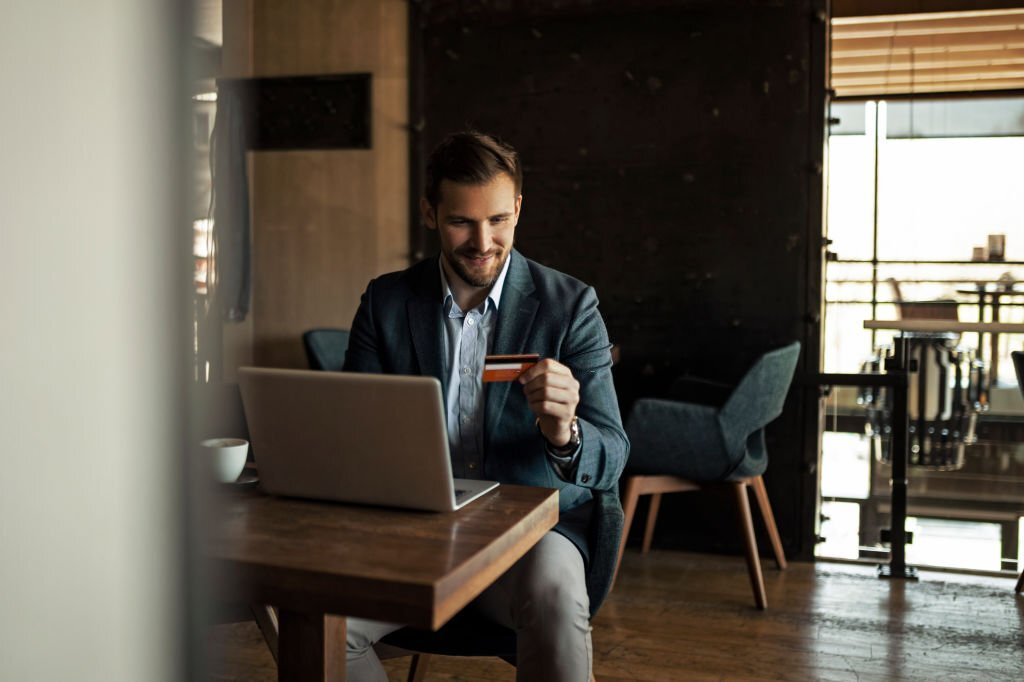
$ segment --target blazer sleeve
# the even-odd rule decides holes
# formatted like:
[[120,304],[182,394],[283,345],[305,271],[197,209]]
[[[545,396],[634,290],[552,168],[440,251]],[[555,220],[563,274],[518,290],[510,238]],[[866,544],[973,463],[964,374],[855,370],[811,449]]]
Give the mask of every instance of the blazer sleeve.
[[587,287],[577,300],[575,308],[570,318],[570,327],[563,343],[561,362],[568,366],[580,384],[580,400],[577,411],[581,433],[582,447],[572,483],[580,486],[601,490],[610,490],[616,487],[628,457],[629,443],[623,427],[611,373],[611,348],[606,327],[598,309],[598,299],[593,287]]
[[363,295],[351,326],[349,342],[342,371],[373,373],[383,373],[378,346],[378,339],[373,308],[374,304],[374,285],[375,281],[371,281]]

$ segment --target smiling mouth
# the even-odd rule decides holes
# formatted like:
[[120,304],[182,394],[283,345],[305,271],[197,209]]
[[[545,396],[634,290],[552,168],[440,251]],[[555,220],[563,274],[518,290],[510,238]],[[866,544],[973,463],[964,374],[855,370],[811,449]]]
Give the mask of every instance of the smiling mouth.
[[489,254],[483,256],[467,255],[463,255],[463,259],[474,265],[483,265],[489,262],[495,258],[495,254]]

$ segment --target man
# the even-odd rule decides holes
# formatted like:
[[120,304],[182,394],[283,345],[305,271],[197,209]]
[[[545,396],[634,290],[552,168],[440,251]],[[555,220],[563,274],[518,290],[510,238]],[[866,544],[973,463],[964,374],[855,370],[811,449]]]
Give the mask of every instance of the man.
[[[444,386],[454,476],[560,489],[560,522],[527,555],[474,601],[471,607],[517,631],[517,678],[523,680],[590,680],[592,658],[585,574],[591,489],[607,490],[615,487],[629,451],[612,383],[610,345],[593,288],[525,258],[512,247],[522,204],[522,171],[516,151],[486,135],[470,132],[451,135],[436,148],[428,160],[425,197],[421,201],[422,218],[429,229],[438,231],[442,253],[401,272],[384,275],[369,284],[354,319],[345,364],[347,371],[432,375]],[[371,645],[399,626],[349,618],[348,671],[353,680],[386,680]],[[481,383],[485,355],[537,353],[543,359],[519,376],[518,383]]]

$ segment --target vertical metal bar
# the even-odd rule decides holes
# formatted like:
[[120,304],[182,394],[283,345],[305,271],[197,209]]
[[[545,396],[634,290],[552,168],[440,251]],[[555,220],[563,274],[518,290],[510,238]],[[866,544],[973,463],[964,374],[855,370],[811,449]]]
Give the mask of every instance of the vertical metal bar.
[[[809,244],[820,243],[827,220],[829,130],[826,124],[831,118],[831,98],[835,93],[831,90],[829,68],[831,29],[829,0],[814,0],[810,3],[813,16],[808,25],[808,110],[810,114],[807,132],[808,163],[812,166],[820,163],[821,175],[808,174],[806,226]],[[801,441],[804,458],[800,480],[800,518],[797,556],[803,559],[814,558],[816,540],[820,534],[820,477],[822,457],[824,412],[818,387],[808,387],[800,398],[799,420],[802,424]],[[828,312],[825,304],[826,256],[824,248],[808,248],[806,259],[806,285],[805,302],[807,319],[812,322],[804,327],[805,341],[799,372],[819,372],[823,369],[824,335]]]
[[[931,344],[920,339],[917,344],[917,391],[915,429],[917,449],[917,463],[925,463],[925,442],[927,422],[926,408],[929,394],[928,375],[927,369],[930,361]],[[907,343],[908,364],[915,361],[915,355]],[[908,456],[914,445],[914,439],[908,439]]]
[[[994,331],[989,333],[990,352],[991,358],[989,376],[990,387],[997,387],[999,380],[999,362],[1000,358],[999,339],[999,333]],[[992,322],[996,323],[1000,322],[1000,295],[998,291],[993,291],[990,295],[990,305]]]
[[892,465],[891,507],[889,537],[890,543],[890,563],[879,567],[879,576],[885,578],[917,578],[917,569],[906,566],[906,548],[907,540],[906,529],[908,482],[908,434],[909,420],[908,409],[909,377],[911,369],[907,338],[901,335],[894,338],[894,346],[891,373],[901,375],[894,383],[893,394],[891,461]]
[[[878,196],[879,182],[879,147],[880,122],[879,113],[881,108],[880,102],[876,102],[874,107],[873,164],[873,197],[872,220],[872,255],[871,259],[872,271],[871,302],[871,319],[877,319],[878,291],[878,277],[879,263],[878,242],[879,235],[878,224],[878,212],[879,200]],[[871,349],[874,350],[877,346],[877,330],[871,329]]]
[[894,398],[892,423],[893,435],[891,459],[892,465],[890,532],[891,551],[890,560],[890,575],[894,577],[902,575],[906,569],[905,552],[905,529],[907,502],[907,467],[909,451],[909,417],[908,412],[909,356],[906,338],[899,336],[894,341],[894,352],[897,371],[904,373],[904,379],[894,386]]

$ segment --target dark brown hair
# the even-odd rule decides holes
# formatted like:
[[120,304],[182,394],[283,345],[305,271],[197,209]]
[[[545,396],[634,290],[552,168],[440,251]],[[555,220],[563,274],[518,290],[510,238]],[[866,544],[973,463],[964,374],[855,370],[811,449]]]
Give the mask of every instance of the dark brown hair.
[[506,174],[513,180],[517,197],[522,191],[522,171],[517,152],[510,146],[489,135],[473,131],[465,131],[449,135],[433,150],[427,161],[425,195],[431,207],[436,208],[440,200],[440,189],[443,179],[456,183],[477,185],[489,182],[500,173]]

